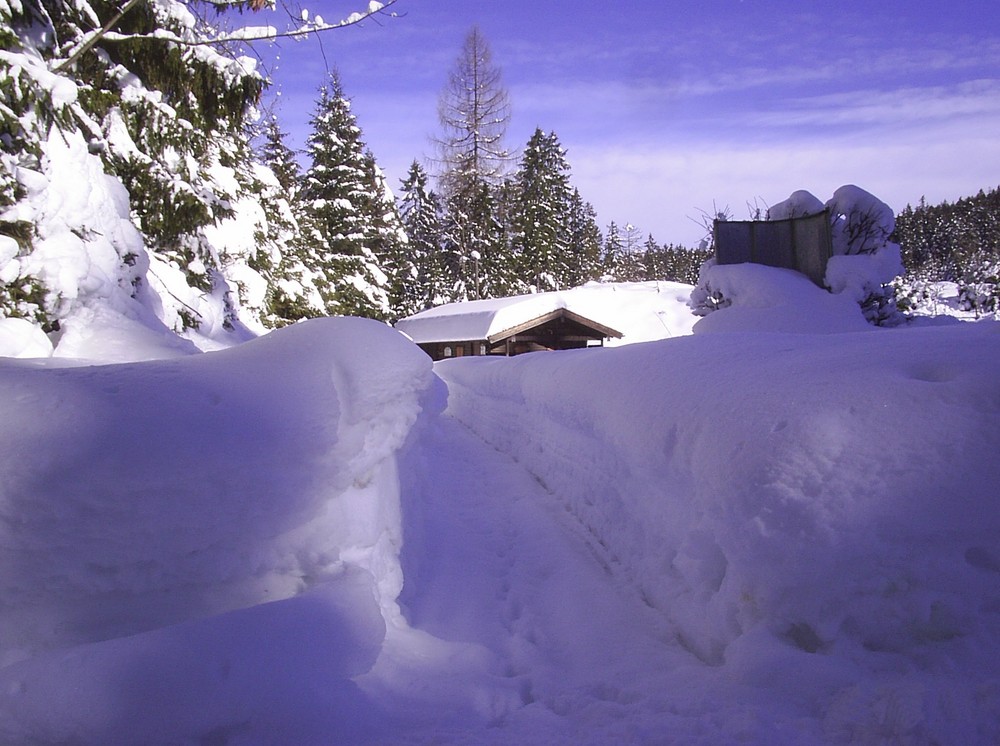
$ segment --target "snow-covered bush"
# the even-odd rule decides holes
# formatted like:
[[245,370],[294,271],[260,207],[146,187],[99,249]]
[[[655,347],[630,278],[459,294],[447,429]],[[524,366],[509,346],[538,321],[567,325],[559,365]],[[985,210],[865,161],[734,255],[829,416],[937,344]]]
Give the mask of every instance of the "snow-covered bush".
[[895,215],[890,207],[863,189],[852,185],[847,185],[839,188],[825,206],[830,211],[833,255],[828,263],[825,281],[833,293],[847,292],[857,300],[870,323],[877,325],[893,325],[903,320],[896,306],[893,279],[904,273],[899,246],[890,240],[895,227]]
[[995,313],[1000,309],[1000,257],[981,251],[969,261],[965,269],[964,277],[959,283],[959,299],[961,310],[972,311],[977,315]]
[[716,266],[716,261],[713,257],[703,263],[699,270],[697,283],[691,293],[689,304],[694,314],[700,316],[706,316],[713,311],[732,305],[732,299],[725,296],[722,289],[713,286],[710,276],[710,268]]
[[926,309],[932,313],[938,305],[941,284],[925,276],[917,276],[909,275],[896,278],[893,283],[898,311],[905,313],[911,313]]

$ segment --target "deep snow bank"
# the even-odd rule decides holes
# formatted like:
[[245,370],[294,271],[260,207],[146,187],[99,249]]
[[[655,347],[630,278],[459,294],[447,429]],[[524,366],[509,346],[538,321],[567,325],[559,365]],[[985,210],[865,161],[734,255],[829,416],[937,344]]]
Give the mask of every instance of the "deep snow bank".
[[606,550],[614,570],[671,621],[677,640],[704,662],[774,698],[799,701],[835,743],[899,737],[906,742],[993,742],[1000,736],[996,692],[1000,686],[1000,514],[996,509],[1000,440],[1000,326],[982,324],[843,334],[706,334],[613,349],[448,361],[436,367],[450,388],[449,410],[494,446],[511,454],[570,510]]
[[834,294],[818,287],[805,276],[793,270],[776,268],[750,263],[706,266],[702,269],[703,286],[691,293],[693,298],[709,289],[725,298],[727,305],[711,312],[692,326],[695,334],[754,331],[827,334],[871,330],[855,298],[846,293]]
[[398,490],[393,457],[420,412],[420,398],[432,379],[429,361],[399,334],[379,323],[357,319],[331,319],[295,325],[233,349],[174,360],[92,367],[54,368],[6,360],[0,367],[0,598],[2,660],[7,663],[40,650],[107,639],[296,595],[340,576],[350,566],[369,574],[372,598],[390,605],[400,588]]

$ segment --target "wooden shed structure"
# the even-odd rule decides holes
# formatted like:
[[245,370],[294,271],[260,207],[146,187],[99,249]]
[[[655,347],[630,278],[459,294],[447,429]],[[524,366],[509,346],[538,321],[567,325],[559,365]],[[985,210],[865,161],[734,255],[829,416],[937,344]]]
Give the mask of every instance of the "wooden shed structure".
[[823,287],[827,264],[832,254],[831,219],[829,210],[825,209],[818,213],[786,219],[758,221],[731,221],[715,220],[713,227],[716,260],[718,264],[755,263],[796,270],[807,276],[818,286]]
[[467,356],[499,355],[510,356],[532,351],[572,349],[603,345],[605,339],[623,337],[620,332],[572,310],[559,293],[542,293],[531,295],[449,304],[430,309],[397,322],[395,327],[407,335],[435,360]]

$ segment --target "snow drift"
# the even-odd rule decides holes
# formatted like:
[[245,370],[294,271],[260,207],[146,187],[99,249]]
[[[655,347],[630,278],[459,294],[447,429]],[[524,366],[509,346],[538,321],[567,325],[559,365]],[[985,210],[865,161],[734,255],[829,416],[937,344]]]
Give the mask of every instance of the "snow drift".
[[905,742],[989,742],[999,737],[995,692],[1000,683],[995,661],[1000,659],[1000,517],[994,507],[1000,476],[1000,392],[996,377],[1000,337],[996,324],[819,335],[778,333],[704,334],[614,349],[438,363],[450,391],[449,411],[499,450],[509,453],[579,520],[611,559],[609,569],[669,619],[675,638],[702,662],[767,695],[770,706],[796,699],[821,718],[810,739],[868,743],[882,729]]
[[[402,580],[398,557],[401,535],[395,456],[417,418],[432,378],[430,361],[399,334],[377,322],[355,319],[308,321],[226,351],[165,361],[86,367],[54,367],[10,360],[0,366],[0,471],[0,609],[4,622],[0,644],[4,700],[0,705],[1,740],[17,742],[21,719],[49,724],[34,736],[61,742],[72,733],[94,743],[127,731],[140,741],[186,737],[185,726],[197,727],[202,704],[216,725],[240,722],[239,713],[267,709],[263,691],[281,691],[282,666],[343,682],[369,669],[378,655]],[[124,696],[148,704],[140,719],[115,699]],[[158,725],[173,719],[176,725],[164,735]],[[120,730],[137,721],[144,731]],[[321,697],[337,699],[335,685]],[[73,653],[43,652],[73,646]]]
[[[607,309],[627,320],[644,291],[652,297],[638,336],[694,328],[694,334],[615,348],[432,363],[400,334],[376,322],[340,319],[306,322],[228,350],[200,355],[100,317],[61,339],[85,358],[143,355],[167,360],[96,366],[58,356],[0,362],[0,741],[6,743],[448,744],[763,743],[996,743],[1000,738],[1000,519],[995,508],[1000,438],[1000,326],[990,322],[872,328],[856,306],[777,269],[731,266],[718,276],[731,291],[732,305],[705,317],[676,318],[680,288],[605,288]],[[29,323],[0,324],[9,350],[51,355]]]

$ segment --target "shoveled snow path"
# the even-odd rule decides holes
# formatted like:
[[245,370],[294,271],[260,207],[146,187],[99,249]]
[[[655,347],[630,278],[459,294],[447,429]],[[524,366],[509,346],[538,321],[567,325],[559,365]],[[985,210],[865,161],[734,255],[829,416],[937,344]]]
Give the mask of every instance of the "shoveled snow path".
[[[677,645],[663,617],[643,603],[638,590],[619,579],[614,561],[557,500],[514,460],[492,448],[452,418],[444,416],[422,434],[417,446],[412,448],[401,466],[405,543],[402,555],[405,583],[400,602],[411,626],[443,640],[479,644],[493,653],[500,688],[508,688],[513,696],[493,702],[495,710],[486,730],[475,733],[476,743],[573,743],[654,742],[665,737],[708,738],[715,729],[707,669]],[[433,738],[438,744],[449,735],[460,742],[473,736],[465,729],[438,729]],[[758,732],[752,708],[748,708],[747,736]]]

